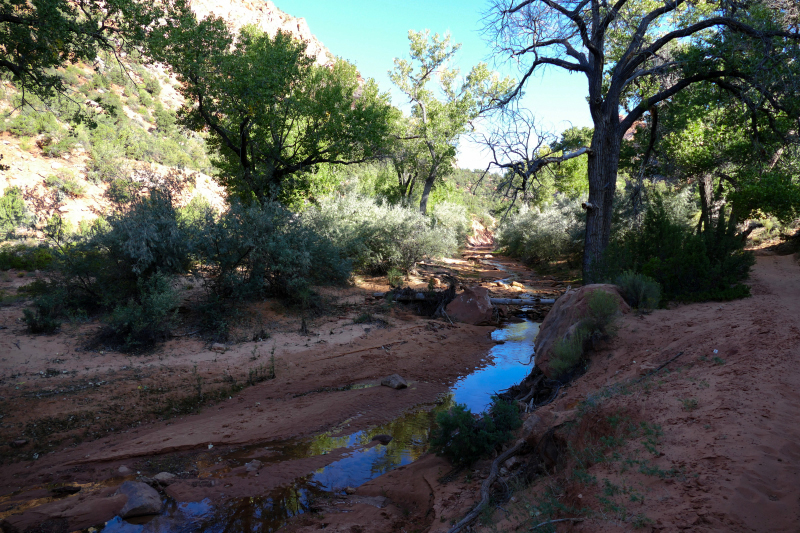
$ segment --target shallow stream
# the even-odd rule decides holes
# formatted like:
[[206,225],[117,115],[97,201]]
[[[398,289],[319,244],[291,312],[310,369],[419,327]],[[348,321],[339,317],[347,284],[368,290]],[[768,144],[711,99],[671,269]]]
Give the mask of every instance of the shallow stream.
[[[490,404],[492,395],[521,381],[531,370],[534,339],[540,324],[527,321],[509,324],[492,332],[492,338],[498,342],[486,356],[485,365],[459,379],[438,403],[415,406],[403,415],[381,426],[343,435],[340,429],[303,440],[263,443],[238,449],[199,466],[201,477],[217,477],[222,471],[215,467],[221,462],[235,468],[256,460],[263,466],[280,462],[327,454],[335,450],[344,451],[340,458],[286,486],[256,497],[231,499],[214,503],[207,499],[200,502],[177,502],[166,498],[164,513],[145,523],[132,523],[117,517],[100,527],[91,530],[106,533],[154,533],[251,531],[266,532],[278,530],[291,517],[307,511],[315,498],[325,493],[341,493],[347,488],[355,488],[398,467],[413,462],[425,453],[437,414],[448,409],[455,403],[465,404],[474,412],[481,412]],[[376,435],[390,435],[393,439],[386,445],[372,442]]]

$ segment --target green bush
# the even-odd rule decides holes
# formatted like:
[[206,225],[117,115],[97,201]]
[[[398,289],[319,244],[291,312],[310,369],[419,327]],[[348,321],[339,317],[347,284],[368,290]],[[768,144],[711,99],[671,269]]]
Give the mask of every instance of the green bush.
[[49,268],[54,259],[52,251],[45,245],[39,245],[31,246],[24,244],[5,244],[0,247],[0,270],[7,270],[11,269],[31,271],[36,270],[43,270]]
[[579,264],[583,248],[585,217],[580,207],[581,199],[573,200],[559,195],[552,204],[541,208],[530,208],[524,207],[509,217],[501,224],[497,237],[497,245],[500,250],[529,264],[545,264],[566,259],[572,264]]
[[127,303],[115,307],[108,319],[108,323],[115,337],[123,340],[123,349],[129,350],[149,347],[168,336],[173,326],[179,300],[175,291],[171,286],[169,277],[159,273],[147,279],[139,279],[136,294],[129,299]]
[[45,185],[55,189],[62,195],[68,196],[76,198],[85,195],[85,187],[75,179],[74,175],[69,172],[59,172],[58,174],[49,176],[45,178]]
[[436,227],[444,228],[453,232],[459,245],[464,245],[471,230],[471,220],[464,206],[451,202],[437,202],[432,211],[432,218]]
[[594,290],[588,297],[586,314],[576,326],[572,333],[557,341],[553,344],[551,356],[548,365],[556,378],[563,378],[575,369],[582,361],[587,347],[591,341],[602,339],[615,334],[615,322],[619,314],[619,307],[616,295],[602,290]]
[[610,244],[598,269],[603,272],[606,279],[612,280],[627,270],[639,272],[659,283],[663,290],[663,297],[669,300],[698,301],[713,299],[727,299],[749,295],[749,288],[740,282],[746,279],[755,260],[753,254],[744,250],[745,241],[737,236],[735,221],[732,217],[727,217],[723,208],[708,230],[698,233],[691,228],[687,221],[675,216],[661,198],[656,198],[646,212],[641,227],[621,235]]
[[578,326],[571,336],[560,339],[554,343],[551,349],[552,353],[548,365],[554,377],[561,378],[565,376],[577,366],[582,361],[586,343],[591,335],[589,328],[585,326]]
[[431,440],[431,449],[438,455],[446,457],[456,466],[466,466],[472,464],[482,457],[489,454],[498,446],[508,441],[512,436],[511,432],[522,425],[518,409],[515,404],[502,400],[495,396],[489,412],[476,419],[468,408],[462,404],[456,404],[450,411],[437,414],[437,428]]
[[355,270],[383,275],[393,268],[406,272],[411,271],[416,263],[426,258],[445,256],[455,251],[458,245],[455,232],[451,229],[433,224],[431,220],[412,208],[386,205],[361,196],[349,195],[327,199],[305,212],[303,217],[307,224],[340,248],[345,256],[352,259]]
[[350,263],[342,258],[337,245],[320,235],[302,220],[276,202],[266,202],[262,205],[245,206],[235,203],[218,220],[214,220],[212,212],[206,211],[203,222],[197,224],[205,230],[196,234],[192,245],[201,259],[211,270],[210,288],[220,298],[249,298],[267,295],[283,297],[306,305],[310,303],[312,284],[340,284],[350,278]]
[[661,287],[656,281],[647,276],[629,270],[624,272],[616,279],[615,284],[619,287],[624,298],[631,307],[642,312],[647,312],[658,307],[661,299]]
[[33,217],[28,210],[21,191],[18,187],[8,187],[0,198],[0,235],[5,236],[13,234],[17,228],[29,226],[33,225]]
[[34,304],[34,309],[23,309],[23,321],[27,326],[29,332],[36,334],[52,334],[60,328],[61,324],[57,317],[60,312],[59,297],[58,293],[48,293],[38,297]]

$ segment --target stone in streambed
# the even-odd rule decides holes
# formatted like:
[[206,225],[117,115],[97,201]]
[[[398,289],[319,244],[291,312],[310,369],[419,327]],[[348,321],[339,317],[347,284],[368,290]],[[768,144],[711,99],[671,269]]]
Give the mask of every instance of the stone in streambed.
[[404,378],[397,374],[393,374],[381,380],[381,385],[389,387],[395,389],[404,389],[408,387],[408,384]]
[[119,513],[122,518],[127,518],[146,515],[159,514],[162,508],[162,503],[161,498],[157,491],[145,483],[133,481],[125,481],[116,492],[127,496],[127,502]]
[[373,437],[373,438],[370,440],[379,442],[380,444],[387,445],[393,440],[393,437],[389,435],[384,434],[380,434]]
[[177,476],[171,473],[167,472],[160,472],[153,477],[153,480],[157,482],[162,486],[166,486],[170,484],[176,480]]
[[481,287],[468,287],[452,301],[447,305],[446,310],[447,316],[452,320],[477,325],[491,324],[495,322],[494,309],[490,300],[488,289]]

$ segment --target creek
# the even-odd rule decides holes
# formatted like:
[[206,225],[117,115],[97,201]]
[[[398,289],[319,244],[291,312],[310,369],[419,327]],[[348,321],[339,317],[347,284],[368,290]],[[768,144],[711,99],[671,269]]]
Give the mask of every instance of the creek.
[[[540,324],[526,320],[505,325],[491,333],[497,343],[484,358],[485,365],[460,378],[437,403],[417,405],[398,418],[376,427],[343,435],[342,427],[309,439],[266,443],[243,447],[222,455],[209,456],[207,460],[198,462],[200,477],[213,478],[223,475],[232,468],[257,461],[263,466],[336,452],[337,459],[288,485],[257,496],[212,502],[208,499],[198,502],[178,502],[166,497],[163,513],[144,523],[127,521],[117,517],[103,525],[86,531],[109,533],[155,533],[251,531],[266,532],[277,530],[292,517],[310,510],[314,500],[326,494],[341,494],[392,470],[415,461],[426,452],[437,414],[449,409],[456,403],[466,404],[473,412],[481,412],[490,405],[492,395],[521,381],[531,370],[534,341]],[[387,435],[393,438],[385,445],[372,440],[379,435]],[[225,470],[217,468],[220,463],[228,465]]]

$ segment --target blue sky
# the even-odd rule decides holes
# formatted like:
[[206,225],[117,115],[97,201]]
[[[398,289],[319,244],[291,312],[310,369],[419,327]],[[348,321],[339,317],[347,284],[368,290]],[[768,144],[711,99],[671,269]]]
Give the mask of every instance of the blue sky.
[[[505,75],[521,76],[515,66],[504,63],[506,58],[491,56],[492,51],[487,41],[481,33],[483,16],[488,8],[488,0],[406,0],[402,2],[383,0],[274,0],[278,8],[292,16],[305,18],[311,30],[332,53],[356,64],[363,76],[376,79],[382,90],[391,90],[393,103],[402,107],[406,102],[400,93],[394,90],[387,73],[392,67],[394,57],[405,57],[408,53],[408,31],[428,29],[442,34],[450,31],[453,41],[463,43],[455,64],[464,74],[476,63],[485,62]],[[560,132],[570,125],[589,126],[591,121],[585,99],[587,91],[585,77],[551,68],[527,83],[523,105],[534,112],[544,125]],[[459,165],[466,168],[485,167],[485,159],[474,146],[462,145],[459,157]]]

